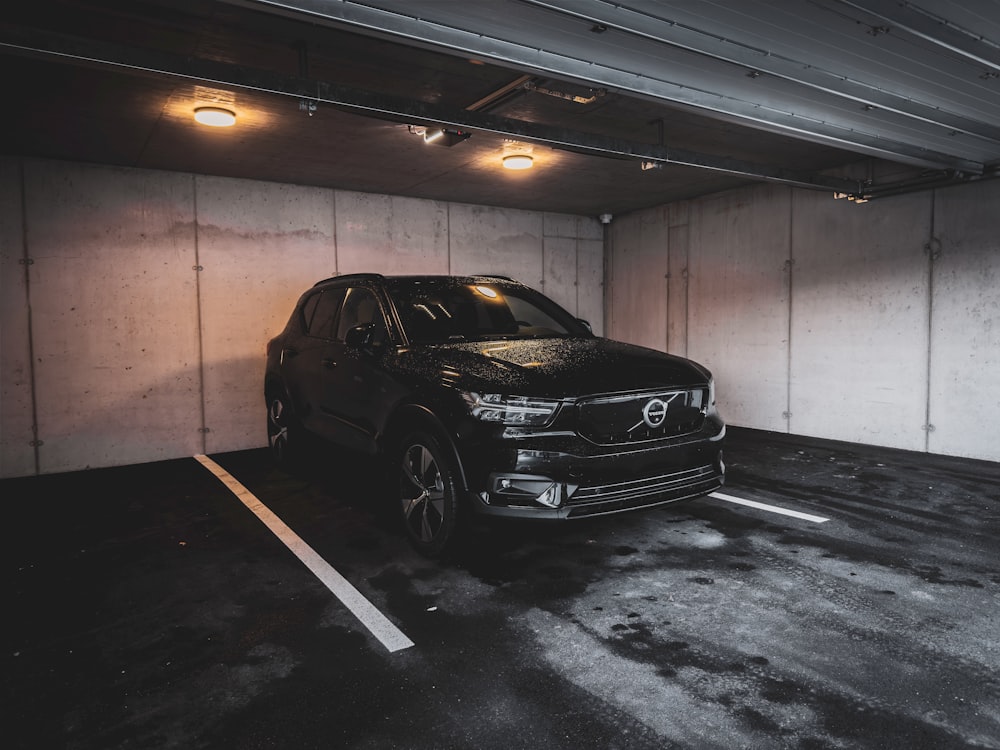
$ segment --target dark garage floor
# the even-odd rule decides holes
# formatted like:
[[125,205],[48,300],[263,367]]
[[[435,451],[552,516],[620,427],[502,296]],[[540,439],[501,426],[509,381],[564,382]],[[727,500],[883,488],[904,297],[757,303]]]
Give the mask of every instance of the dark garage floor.
[[725,494],[827,518],[824,524],[714,498],[556,528],[480,529],[453,559],[437,563],[418,558],[384,516],[367,508],[364,473],[336,467],[315,477],[293,478],[273,469],[264,450],[212,456],[389,618],[416,645],[392,653],[211,473],[194,459],[0,482],[5,520],[7,649],[3,655],[5,748],[470,748],[806,748],[1000,748],[1000,465],[731,429],[727,452],[730,474]]

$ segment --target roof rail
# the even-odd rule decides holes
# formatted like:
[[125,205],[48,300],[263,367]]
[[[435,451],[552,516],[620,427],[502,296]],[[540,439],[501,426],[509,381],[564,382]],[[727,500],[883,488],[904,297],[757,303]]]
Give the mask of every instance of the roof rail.
[[330,277],[316,282],[314,285],[315,286],[336,280],[347,280],[351,281],[356,280],[380,280],[385,278],[382,274],[376,273],[355,273],[351,274],[347,274]]

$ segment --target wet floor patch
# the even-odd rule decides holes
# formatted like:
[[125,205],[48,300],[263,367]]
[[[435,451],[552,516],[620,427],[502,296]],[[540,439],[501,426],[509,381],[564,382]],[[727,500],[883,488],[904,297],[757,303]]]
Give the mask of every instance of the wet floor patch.
[[726,492],[831,518],[820,526],[706,499],[555,527],[477,528],[466,545],[445,559],[430,561],[416,555],[366,484],[364,472],[343,476],[344,463],[312,475],[291,477],[273,469],[257,450],[217,458],[414,640],[415,647],[389,655],[240,504],[227,497],[193,461],[2,484],[16,536],[7,543],[17,564],[8,570],[14,640],[5,660],[5,695],[16,748],[71,747],[81,750],[241,747],[450,748],[782,748],[837,750],[1000,748],[1000,652],[1000,570],[994,548],[1000,532],[1000,469],[988,465],[765,435],[734,428],[727,449],[731,470]]

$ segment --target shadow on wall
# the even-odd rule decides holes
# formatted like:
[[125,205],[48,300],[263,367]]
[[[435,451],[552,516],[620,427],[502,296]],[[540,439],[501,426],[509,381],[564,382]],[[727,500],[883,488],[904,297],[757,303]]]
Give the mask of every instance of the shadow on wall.
[[153,380],[138,383],[130,373],[107,372],[105,390],[85,386],[79,393],[64,395],[55,400],[46,397],[46,388],[37,388],[38,445],[33,447],[31,434],[6,441],[0,474],[5,478],[135,464],[188,457],[198,454],[266,447],[266,409],[263,394],[265,359],[263,347],[259,358],[244,357],[174,370]]

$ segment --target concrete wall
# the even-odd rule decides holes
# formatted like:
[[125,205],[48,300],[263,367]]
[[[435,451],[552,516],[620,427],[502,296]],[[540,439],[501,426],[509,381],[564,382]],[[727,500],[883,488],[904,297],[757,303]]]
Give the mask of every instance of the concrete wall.
[[137,463],[266,445],[262,382],[265,343],[283,326],[298,295],[319,278],[362,270],[390,273],[487,272],[509,274],[539,288],[603,331],[603,230],[597,219],[435,202],[260,182],[35,160],[0,158],[0,286],[3,314],[0,336],[0,476],[7,477]]
[[282,326],[299,292],[319,278],[352,271],[506,273],[538,287],[602,331],[606,303],[608,336],[696,358],[715,371],[722,413],[733,425],[1000,461],[1000,180],[854,205],[823,194],[767,185],[616,217],[608,229],[609,293],[604,300],[603,228],[595,219],[239,180],[0,157],[0,476],[9,477],[142,462],[262,446],[265,439],[260,387],[265,341]]
[[722,415],[734,425],[854,442],[1000,461],[1000,180],[884,199],[861,205],[831,199],[829,194],[764,185],[616,218],[609,239],[608,336],[688,355],[714,370]]

